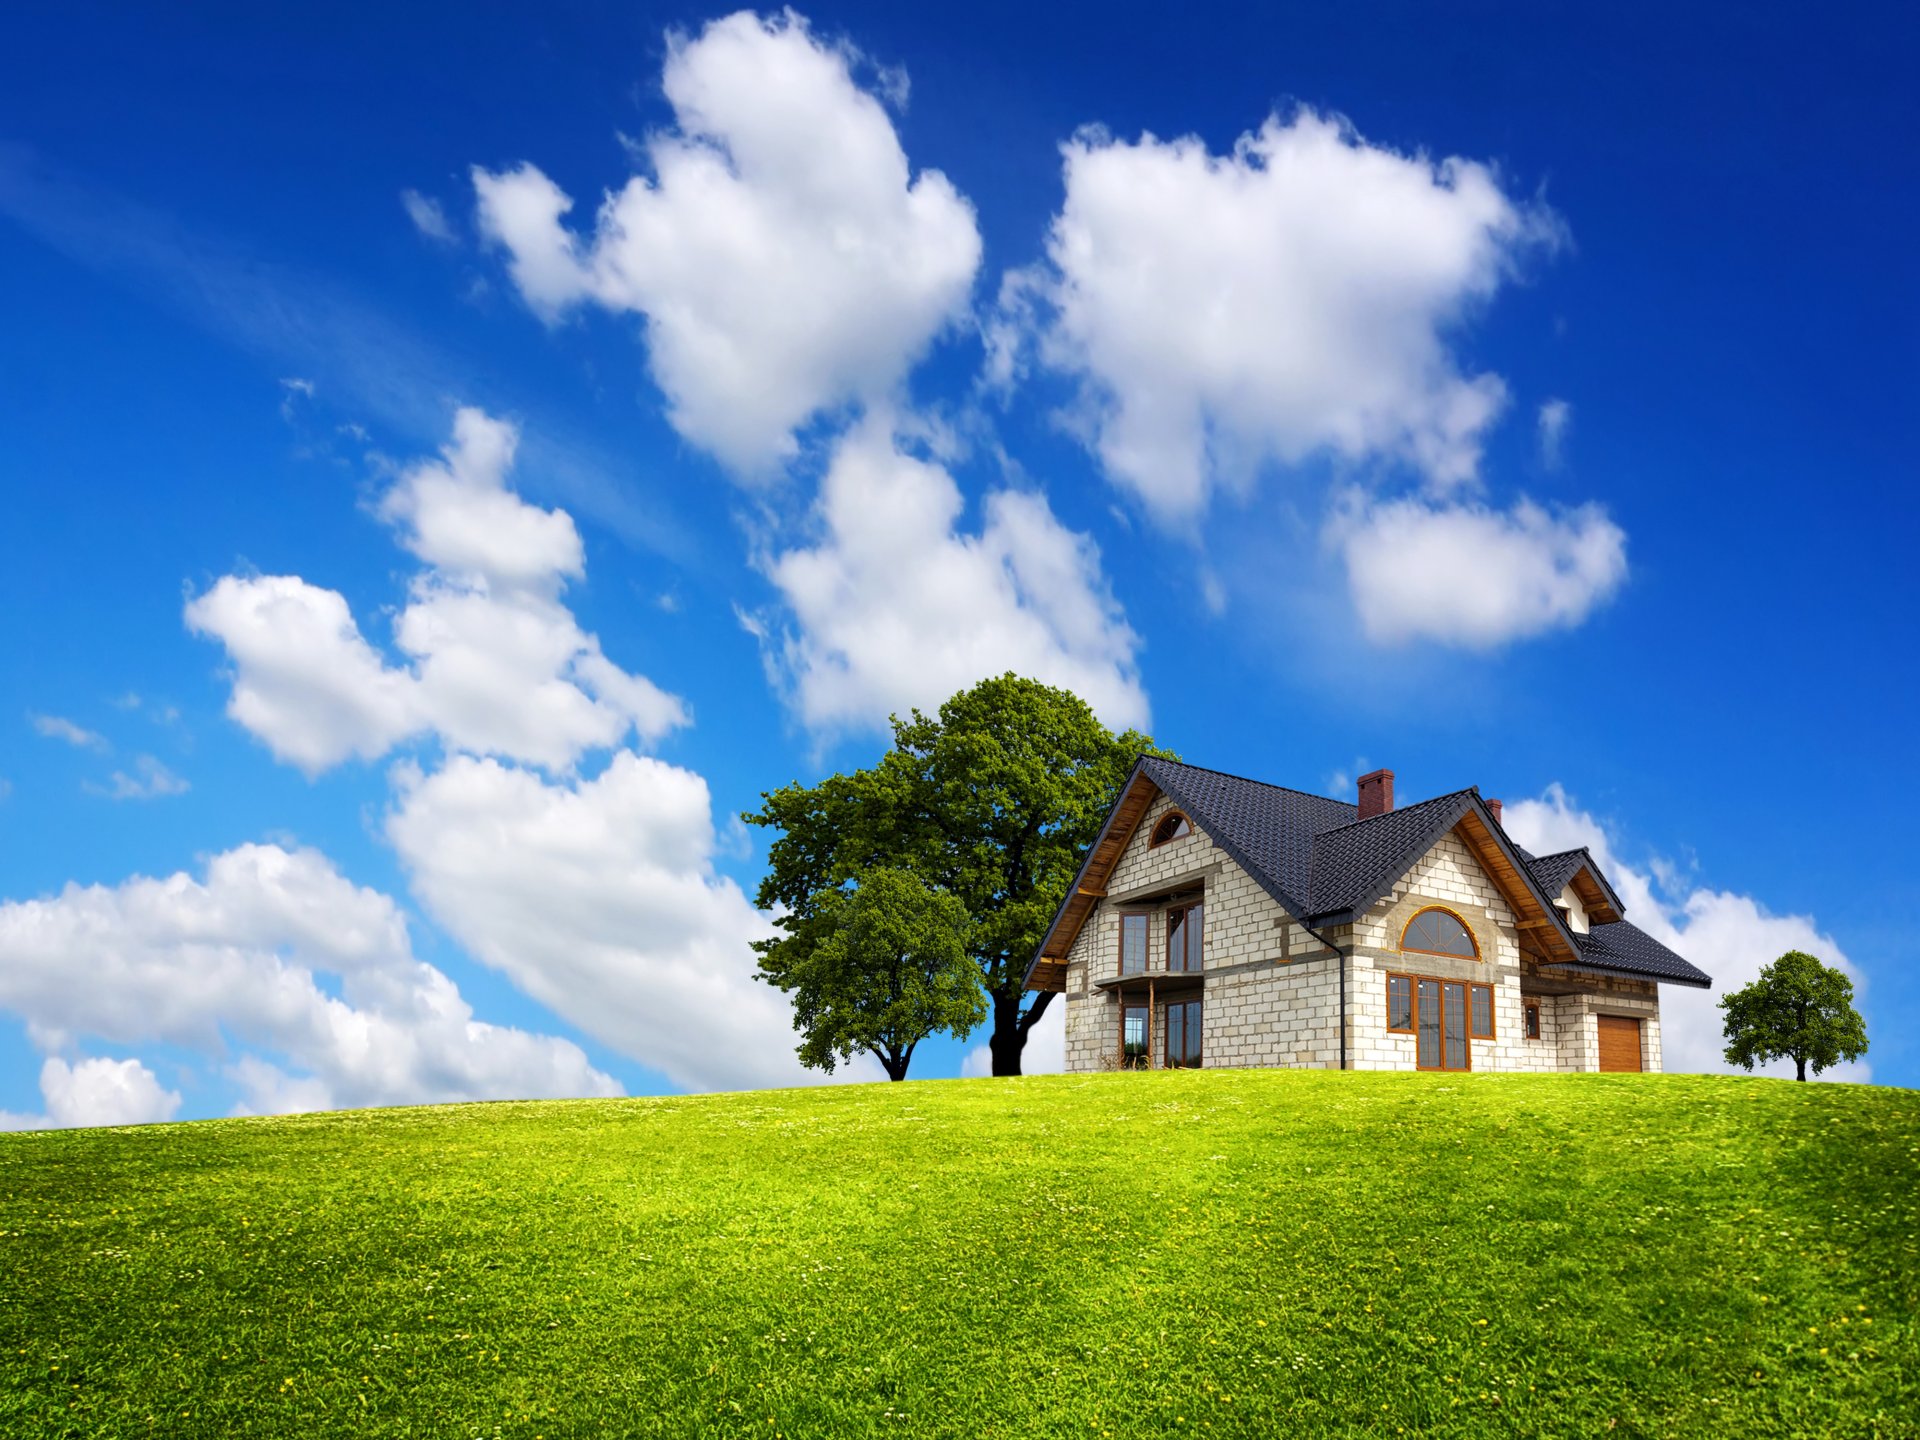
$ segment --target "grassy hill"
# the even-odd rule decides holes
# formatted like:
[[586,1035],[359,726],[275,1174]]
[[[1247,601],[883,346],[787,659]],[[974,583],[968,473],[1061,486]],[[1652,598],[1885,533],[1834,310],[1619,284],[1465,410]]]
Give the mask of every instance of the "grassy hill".
[[0,1433],[7,1435],[805,1436],[1466,1435],[1916,1435],[1920,1423],[1920,1093],[1700,1077],[1430,1076],[1218,1071],[948,1082],[634,1101],[482,1105],[0,1137]]

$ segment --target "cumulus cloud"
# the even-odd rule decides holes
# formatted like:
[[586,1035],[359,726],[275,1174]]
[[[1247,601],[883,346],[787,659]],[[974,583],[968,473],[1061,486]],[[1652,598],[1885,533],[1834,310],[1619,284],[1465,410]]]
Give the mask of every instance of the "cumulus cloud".
[[1557,515],[1524,498],[1506,512],[1475,504],[1436,503],[1412,497],[1378,503],[1353,492],[1335,512],[1326,537],[1344,563],[1352,600],[1366,635],[1380,645],[1425,640],[1483,650],[1554,629],[1574,627],[1617,591],[1627,575],[1626,534],[1592,503]]
[[585,574],[581,541],[569,515],[529,505],[507,486],[518,438],[514,427],[474,409],[461,409],[442,455],[409,467],[380,501],[378,514],[397,529],[399,542],[424,564],[395,623],[394,640],[408,663],[393,666],[365,639],[343,596],[293,576],[226,576],[185,607],[187,626],[224,644],[233,668],[228,714],[283,759],[314,775],[350,757],[376,758],[409,737],[433,732],[450,748],[505,755],[552,768],[571,767],[586,750],[621,743],[630,732],[649,742],[688,720],[684,702],[606,659],[597,638],[581,630],[561,597],[564,584]]
[[1108,474],[1166,523],[1192,523],[1220,486],[1243,487],[1264,462],[1291,464],[1322,453],[1350,460],[1384,457],[1414,466],[1440,491],[1475,479],[1483,432],[1505,404],[1506,387],[1496,374],[1467,374],[1448,344],[1448,330],[1498,289],[1525,251],[1555,242],[1560,222],[1543,206],[1511,199],[1488,166],[1456,157],[1438,161],[1369,144],[1343,122],[1304,108],[1287,121],[1275,116],[1217,156],[1198,139],[1118,141],[1101,130],[1085,130],[1063,147],[1066,199],[1050,228],[1045,264],[1002,285],[1000,316],[988,326],[988,380],[1006,383],[1023,367],[1017,337],[1037,329],[1041,362],[1082,382],[1079,422]]
[[795,451],[794,431],[817,412],[886,394],[942,329],[963,313],[981,251],[972,208],[940,171],[913,173],[882,102],[855,82],[848,49],[823,43],[789,11],[764,20],[745,11],[710,23],[696,38],[670,37],[662,83],[676,126],[642,142],[651,175],[636,175],[603,202],[590,235],[578,235],[563,223],[574,202],[534,164],[473,173],[480,231],[506,252],[511,275],[530,308],[551,319],[584,302],[645,316],[649,364],[679,432],[742,473],[760,472]]
[[401,203],[410,221],[423,237],[441,244],[453,244],[457,238],[440,201],[408,187],[401,192]]
[[1563,462],[1563,448],[1572,417],[1572,405],[1564,399],[1550,398],[1540,405],[1537,415],[1537,436],[1541,465],[1548,470],[1558,470]]
[[151,754],[142,754],[135,757],[132,771],[114,770],[105,785],[87,784],[86,789],[117,800],[143,800],[185,794],[190,784]]
[[[1555,784],[1539,797],[1506,804],[1502,824],[1518,843],[1536,854],[1547,854],[1586,845],[1620,896],[1629,920],[1712,976],[1710,992],[1675,986],[1661,986],[1663,1059],[1667,1071],[1740,1072],[1726,1063],[1718,998],[1755,980],[1761,967],[1795,948],[1812,954],[1849,974],[1859,995],[1864,978],[1830,935],[1822,932],[1812,916],[1774,914],[1752,896],[1697,886],[1681,896],[1672,885],[1655,886],[1660,872],[1675,873],[1655,859],[1642,868],[1623,861],[1607,828]],[[1833,1067],[1822,1078],[1865,1082],[1871,1077],[1869,1064],[1860,1062]],[[1763,1066],[1760,1073],[1792,1076],[1790,1061]]]
[[1061,525],[1041,493],[1008,489],[988,495],[978,535],[959,530],[963,499],[951,476],[938,465],[903,452],[887,425],[874,419],[843,436],[822,485],[817,507],[818,542],[770,556],[763,566],[793,614],[793,626],[779,634],[761,627],[771,667],[802,721],[818,732],[870,728],[915,706],[927,709],[981,678],[1010,670],[1076,691],[1110,726],[1146,725],[1149,711],[1136,660],[1140,642],[1111,593],[1092,540]]
[[[228,1065],[251,1097],[245,1109],[310,1109],[464,1099],[617,1094],[619,1088],[570,1041],[478,1021],[447,975],[413,956],[404,918],[388,896],[351,884],[317,851],[255,844],[217,854],[203,876],[134,877],[117,886],[70,884],[56,896],[0,904],[0,1008],[24,1018],[37,1044],[58,1051],[85,1037],[117,1045],[169,1044]],[[55,1056],[43,1078],[50,1115],[127,1114],[140,1102],[145,1118],[164,1118],[158,1085],[101,1060],[66,1068]]]
[[49,1118],[55,1126],[132,1125],[170,1120],[182,1104],[180,1094],[164,1089],[151,1071],[138,1060],[85,1059],[73,1064],[59,1057],[46,1058],[39,1079]]
[[75,747],[104,752],[111,748],[105,737],[66,718],[49,714],[29,713],[28,719],[36,733],[45,738],[55,739]]
[[597,1038],[692,1090],[792,1084],[819,1078],[799,1067],[788,1000],[755,978],[751,942],[773,934],[770,922],[712,863],[716,844],[708,789],[701,775],[624,750],[596,778],[559,783],[489,759],[454,757],[437,774],[405,773],[386,829],[424,906],[473,956],[506,974],[521,990]]

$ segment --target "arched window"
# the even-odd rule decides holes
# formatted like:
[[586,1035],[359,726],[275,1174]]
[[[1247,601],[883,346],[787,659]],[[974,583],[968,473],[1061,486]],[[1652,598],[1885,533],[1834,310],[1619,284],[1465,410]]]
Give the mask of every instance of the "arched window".
[[1476,942],[1471,932],[1459,916],[1449,910],[1433,907],[1421,911],[1410,920],[1403,934],[1401,945],[1402,950],[1472,959],[1480,958]]
[[1156,847],[1176,839],[1184,837],[1191,833],[1191,827],[1186,817],[1177,811],[1171,811],[1156,824],[1150,838],[1150,847]]

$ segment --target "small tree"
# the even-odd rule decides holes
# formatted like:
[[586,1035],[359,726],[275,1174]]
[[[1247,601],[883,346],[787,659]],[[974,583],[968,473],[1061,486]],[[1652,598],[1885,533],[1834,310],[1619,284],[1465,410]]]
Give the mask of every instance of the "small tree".
[[863,1049],[880,1060],[892,1081],[904,1080],[916,1045],[930,1034],[947,1029],[963,1040],[987,1015],[978,969],[967,953],[968,919],[964,905],[953,895],[936,891],[910,873],[879,867],[860,876],[855,888],[822,895],[806,928],[786,942],[762,948],[760,975],[794,996],[795,1028],[804,1034],[798,1053],[804,1065],[832,1072],[837,1062]]
[[1809,1065],[1815,1074],[1843,1060],[1854,1061],[1869,1049],[1864,1022],[1852,1005],[1853,987],[1846,975],[1804,952],[1790,951],[1763,968],[1757,980],[1719,1000],[1724,1014],[1725,1059],[1750,1071],[1757,1064],[1778,1058],[1793,1058],[1798,1081],[1806,1081]]

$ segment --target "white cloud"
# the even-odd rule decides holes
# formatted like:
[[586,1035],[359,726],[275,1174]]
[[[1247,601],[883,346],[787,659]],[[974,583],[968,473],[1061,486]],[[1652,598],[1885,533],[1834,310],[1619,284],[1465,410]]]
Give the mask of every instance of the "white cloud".
[[1627,573],[1624,532],[1591,503],[1557,515],[1524,498],[1505,512],[1473,504],[1437,504],[1414,498],[1375,503],[1354,492],[1335,512],[1326,536],[1345,564],[1352,599],[1367,637],[1382,645],[1424,640],[1484,650],[1554,629],[1576,626],[1619,588]]
[[[115,887],[69,885],[55,897],[0,904],[0,1007],[23,1018],[42,1049],[59,1050],[86,1036],[117,1045],[168,1044],[229,1064],[251,1097],[243,1108],[321,1108],[488,1098],[616,1094],[618,1089],[571,1041],[478,1021],[445,973],[413,957],[404,920],[389,897],[351,884],[317,851],[246,844],[211,858],[202,880],[180,873],[161,879],[134,877]],[[130,1072],[92,1061],[49,1073],[48,1106],[55,1118],[124,1093],[127,1104],[159,1094]]]
[[421,236],[441,244],[454,244],[456,236],[440,201],[408,187],[401,192],[400,199],[407,216]]
[[[1065,1069],[1064,997],[1057,997],[1028,1036],[1021,1058],[1022,1074],[1027,1075],[1063,1073]],[[983,1044],[973,1047],[964,1057],[960,1072],[963,1078],[991,1077],[992,1073],[991,1047]]]
[[1146,725],[1149,711],[1135,659],[1140,643],[1113,597],[1091,538],[1063,527],[1039,492],[1000,490],[988,496],[979,535],[957,531],[964,499],[945,469],[903,453],[885,423],[871,419],[842,437],[822,486],[817,509],[819,543],[771,556],[763,566],[791,610],[796,627],[777,635],[761,630],[774,673],[802,721],[817,732],[872,728],[915,706],[929,709],[978,679],[1011,671],[1076,691],[1110,726]]
[[165,1090],[150,1070],[138,1060],[83,1059],[73,1063],[53,1055],[44,1060],[39,1079],[45,1111],[37,1114],[0,1111],[0,1131],[157,1123],[171,1119],[178,1111],[182,1098],[177,1092]]
[[118,800],[143,800],[185,794],[190,787],[189,783],[152,755],[142,754],[135,757],[132,775],[122,770],[114,770],[104,786],[89,783],[86,788],[93,792]]
[[[1539,797],[1507,804],[1502,824],[1517,842],[1535,854],[1548,854],[1586,845],[1620,897],[1628,920],[1708,973],[1714,984],[1710,991],[1677,986],[1661,986],[1662,1036],[1665,1068],[1670,1071],[1742,1072],[1726,1063],[1718,998],[1755,980],[1761,967],[1790,950],[1803,950],[1846,972],[1860,992],[1864,978],[1831,936],[1821,931],[1812,916],[1773,914],[1750,895],[1695,887],[1682,898],[1668,900],[1653,883],[1662,863],[1655,859],[1642,868],[1624,862],[1604,824],[1577,806],[1557,783]],[[1869,1064],[1860,1062],[1833,1067],[1822,1078],[1865,1082],[1871,1077]],[[1759,1073],[1792,1075],[1791,1062],[1774,1062]]]
[[45,738],[56,739],[73,746],[103,752],[111,748],[105,737],[63,717],[48,714],[30,713],[27,718],[37,734]]
[[354,755],[371,760],[420,728],[414,679],[404,671],[389,669],[361,634],[344,597],[293,576],[225,577],[186,606],[185,621],[194,632],[221,640],[234,667],[227,714],[266,743],[277,757],[314,774]]
[[1564,399],[1550,398],[1540,405],[1537,417],[1537,435],[1541,463],[1546,470],[1558,470],[1563,462],[1563,448],[1572,417],[1572,405]]
[[169,1121],[180,1108],[181,1095],[164,1089],[150,1070],[138,1060],[83,1059],[74,1065],[59,1057],[46,1058],[39,1079],[49,1118],[55,1126],[130,1125]]
[[[791,1084],[819,1078],[800,1068],[787,998],[756,979],[751,942],[774,932],[734,882],[714,872],[715,838],[707,783],[691,771],[623,750],[598,777],[559,784],[491,760],[455,757],[438,774],[403,773],[386,832],[407,867],[414,892],[437,921],[475,957],[506,974],[521,990],[612,1047],[696,1090]],[[862,1067],[851,1078],[875,1078]]]
[[379,515],[397,528],[399,541],[427,567],[411,584],[409,601],[395,621],[395,642],[410,663],[393,667],[365,640],[343,596],[293,576],[225,577],[185,607],[188,627],[223,642],[234,668],[228,713],[283,759],[313,774],[353,756],[376,758],[404,739],[432,731],[450,748],[500,754],[561,770],[590,749],[620,744],[630,732],[649,742],[688,720],[684,702],[607,660],[596,637],[581,631],[560,596],[565,583],[584,574],[582,546],[570,516],[530,505],[507,488],[518,436],[513,427],[473,409],[462,409],[442,456],[410,467],[380,501]]
[[1381,456],[1413,465],[1441,490],[1475,478],[1483,432],[1505,403],[1506,389],[1497,375],[1465,373],[1446,336],[1467,311],[1494,294],[1524,250],[1555,241],[1560,224],[1544,206],[1512,200],[1487,166],[1455,157],[1436,162],[1366,143],[1341,121],[1304,109],[1284,123],[1277,115],[1217,157],[1198,138],[1125,142],[1089,129],[1063,147],[1066,199],[1049,232],[1046,265],[1002,287],[1002,317],[989,326],[988,380],[1005,383],[1024,363],[1010,346],[1040,308],[1040,358],[1083,382],[1082,427],[1108,473],[1167,524],[1192,523],[1218,487],[1243,488],[1264,462],[1290,464],[1322,452],[1353,461]]
[[767,20],[742,12],[710,23],[695,40],[671,36],[662,82],[677,128],[649,136],[643,147],[653,175],[635,175],[601,206],[591,238],[577,235],[561,223],[574,202],[534,165],[473,173],[481,232],[508,252],[510,271],[527,304],[550,319],[583,301],[645,316],[649,362],[679,432],[742,473],[760,472],[794,452],[793,431],[818,412],[888,394],[938,333],[963,312],[981,249],[971,206],[937,170],[914,176],[883,105],[852,78],[849,51],[823,43],[789,10]]

